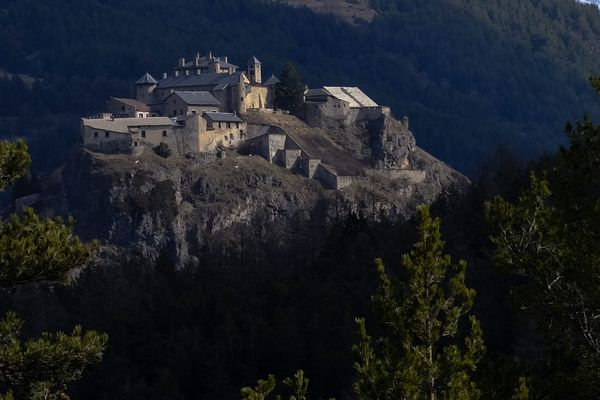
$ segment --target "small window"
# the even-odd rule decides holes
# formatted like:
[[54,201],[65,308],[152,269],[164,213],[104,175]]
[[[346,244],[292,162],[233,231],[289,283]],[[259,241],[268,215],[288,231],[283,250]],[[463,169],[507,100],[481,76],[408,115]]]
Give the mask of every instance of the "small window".
[[236,128],[239,128],[239,123],[236,123]]
[[231,123],[227,122],[226,124],[228,129],[231,128]]
[[197,114],[197,111],[196,110],[192,110],[192,114],[195,115]]
[[125,106],[121,106],[121,111],[125,111]]
[[183,109],[180,109],[180,115],[184,115],[184,113]]
[[142,130],[141,133],[142,138],[146,138],[146,131],[144,130]]
[[94,137],[97,138],[98,138],[98,132],[94,132]]
[[105,137],[107,138],[111,135],[110,134],[107,130],[105,133]]
[[227,142],[227,138],[228,139],[226,135],[224,137],[225,142],[226,140]]
[[233,140],[234,139],[233,134],[230,134],[229,137],[230,140]]
[[221,122],[219,122],[218,125],[219,128],[221,128]]
[[143,118],[144,116],[144,114],[140,113],[139,116],[139,118]]
[[163,138],[164,137],[167,137],[167,132],[165,129],[162,133]]

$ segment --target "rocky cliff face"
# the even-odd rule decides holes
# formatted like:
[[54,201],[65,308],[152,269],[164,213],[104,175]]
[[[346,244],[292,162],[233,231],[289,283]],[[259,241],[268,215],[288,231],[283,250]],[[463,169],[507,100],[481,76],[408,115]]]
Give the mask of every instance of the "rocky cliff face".
[[103,155],[80,149],[74,152],[66,164],[48,179],[43,190],[34,206],[45,216],[75,216],[77,233],[85,239],[100,239],[106,251],[121,251],[152,258],[164,250],[181,264],[195,261],[195,256],[206,246],[226,243],[235,247],[239,244],[241,227],[264,226],[292,231],[294,221],[310,221],[312,217],[324,220],[334,219],[351,211],[375,217],[385,214],[394,217],[409,217],[419,204],[431,202],[454,186],[464,187],[468,182],[464,177],[418,149],[411,153],[411,162],[429,167],[429,172],[420,179],[413,179],[409,176],[371,176],[359,179],[349,187],[337,192],[325,189],[316,181],[298,176],[257,156],[233,156],[212,161],[193,160],[174,157],[165,160],[151,153],[136,157],[121,155]]

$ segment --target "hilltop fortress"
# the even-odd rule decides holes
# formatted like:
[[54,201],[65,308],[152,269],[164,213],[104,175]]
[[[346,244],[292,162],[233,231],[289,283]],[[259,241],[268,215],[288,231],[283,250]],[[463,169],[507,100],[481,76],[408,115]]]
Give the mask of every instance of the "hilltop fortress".
[[137,155],[164,142],[178,155],[190,158],[218,156],[223,157],[231,150],[248,155],[260,155],[270,162],[319,181],[327,188],[340,189],[350,185],[354,180],[383,173],[416,181],[425,179],[425,173],[412,167],[409,156],[416,148],[414,138],[408,129],[408,119],[401,123],[393,119],[389,108],[380,106],[358,88],[326,86],[305,91],[303,115],[299,118],[288,114],[285,110],[274,110],[275,89],[279,81],[274,75],[263,82],[261,62],[255,57],[250,57],[243,72],[225,56],[216,57],[210,53],[206,56],[196,55],[190,59],[181,58],[170,74],[163,74],[161,81],[146,72],[135,84],[135,99],[111,97],[104,112],[81,120],[81,131],[83,146],[94,152]]

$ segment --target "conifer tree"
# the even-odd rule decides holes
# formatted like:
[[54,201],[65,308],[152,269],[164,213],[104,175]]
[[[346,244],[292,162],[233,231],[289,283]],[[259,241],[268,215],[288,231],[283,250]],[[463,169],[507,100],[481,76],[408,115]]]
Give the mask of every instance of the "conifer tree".
[[413,251],[403,257],[403,265],[408,279],[399,285],[394,284],[386,272],[382,260],[375,260],[381,285],[373,298],[375,311],[383,333],[380,337],[374,338],[368,335],[365,319],[357,319],[360,341],[354,348],[357,359],[355,366],[358,376],[354,391],[359,399],[379,400],[422,399],[435,400],[442,399],[466,400],[479,398],[479,390],[471,378],[485,350],[480,324],[474,316],[469,316],[470,332],[460,343],[459,326],[462,320],[466,319],[475,298],[475,291],[465,285],[466,262],[461,261],[457,264],[452,264],[450,256],[443,254],[444,243],[440,234],[440,220],[432,218],[426,205],[418,209],[418,227],[419,239]]
[[[67,399],[66,390],[68,384],[80,378],[85,368],[100,361],[107,341],[106,335],[92,331],[84,332],[80,326],[75,327],[71,333],[45,333],[38,339],[21,340],[22,321],[10,311],[0,322],[0,393],[1,400],[18,399]],[[32,209],[27,209],[22,216],[13,215],[8,222],[0,222],[0,287],[7,288],[38,282],[67,282],[73,270],[81,266],[90,256],[97,245],[81,243],[73,234],[73,220],[66,226],[59,220],[41,220]],[[25,144],[20,141],[15,143],[0,142],[0,191],[24,174],[31,161]]]
[[275,107],[280,109],[287,110],[292,114],[296,115],[303,109],[304,95],[306,87],[301,77],[292,63],[290,61],[281,72],[280,77],[280,81],[276,84],[275,91],[275,100],[274,98]]
[[[600,300],[598,289],[600,285],[600,133],[600,126],[594,125],[590,117],[586,116],[575,125],[567,124],[566,133],[570,141],[569,146],[561,149],[556,168],[540,177],[532,173],[529,187],[521,193],[516,201],[510,202],[500,197],[486,204],[486,218],[492,229],[491,239],[496,248],[495,263],[507,272],[519,277],[519,286],[514,289],[514,299],[520,308],[534,318],[546,345],[547,369],[538,388],[548,390],[552,396],[569,396],[577,389],[579,399],[600,398]],[[592,84],[600,95],[600,80],[592,77]]]
[[[264,400],[268,399],[281,400],[285,398],[281,394],[277,394],[277,382],[274,375],[269,375],[266,380],[259,380],[257,385],[255,388],[245,387],[241,389],[242,399],[245,400]],[[292,400],[307,400],[308,385],[309,381],[305,376],[303,370],[298,370],[295,374],[293,378],[289,377],[283,380],[284,388],[283,392],[287,392],[287,399]]]

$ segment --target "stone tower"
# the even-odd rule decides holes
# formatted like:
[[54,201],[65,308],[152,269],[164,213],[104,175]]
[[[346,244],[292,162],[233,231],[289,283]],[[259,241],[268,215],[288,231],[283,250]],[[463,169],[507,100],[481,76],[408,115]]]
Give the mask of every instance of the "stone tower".
[[248,61],[247,65],[248,69],[247,70],[248,77],[253,84],[262,84],[262,79],[261,62],[254,56]]
[[136,99],[141,102],[147,104],[151,102],[152,98],[152,94],[158,82],[148,73],[146,73],[135,83],[136,89]]

